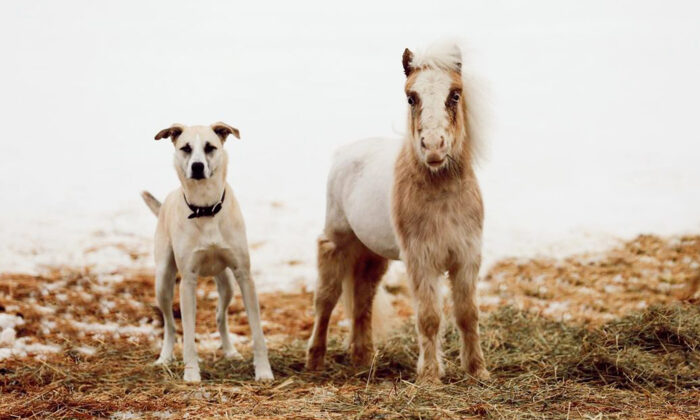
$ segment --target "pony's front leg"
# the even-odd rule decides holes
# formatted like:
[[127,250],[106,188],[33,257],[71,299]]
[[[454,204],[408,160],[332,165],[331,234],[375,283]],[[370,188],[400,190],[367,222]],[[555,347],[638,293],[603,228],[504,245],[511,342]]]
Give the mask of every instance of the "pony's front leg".
[[249,264],[241,264],[233,270],[234,276],[240,287],[243,300],[252,334],[254,359],[255,375],[256,381],[269,381],[274,379],[269,362],[267,349],[261,324],[259,304],[254,284],[251,278]]
[[460,354],[461,366],[470,375],[480,380],[487,380],[490,376],[485,366],[484,358],[480,344],[479,323],[479,312],[476,300],[476,284],[480,257],[475,262],[459,264],[449,271],[452,288],[455,319],[460,332],[462,342]]
[[192,273],[182,273],[182,277],[180,285],[180,302],[182,318],[183,332],[183,360],[185,365],[184,380],[188,382],[198,382],[201,380],[195,341],[196,298],[196,293],[197,275]]
[[412,267],[407,263],[408,271],[412,284],[416,310],[416,323],[419,347],[419,357],[417,367],[417,382],[439,382],[444,372],[441,357],[440,337],[439,337],[441,318],[441,312],[439,302],[439,281],[441,273],[422,267]]

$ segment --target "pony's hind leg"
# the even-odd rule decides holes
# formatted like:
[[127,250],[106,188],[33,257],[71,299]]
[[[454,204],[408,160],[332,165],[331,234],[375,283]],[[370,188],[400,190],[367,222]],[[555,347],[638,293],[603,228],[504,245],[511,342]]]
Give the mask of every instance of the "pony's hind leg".
[[480,344],[479,324],[479,312],[476,300],[476,284],[480,257],[474,261],[456,265],[449,273],[453,295],[455,319],[460,332],[462,342],[460,354],[461,366],[469,375],[480,380],[486,380],[490,376],[485,366],[484,358]]
[[353,365],[358,366],[369,365],[373,356],[374,348],[372,338],[372,310],[374,298],[379,284],[388,267],[388,260],[372,253],[361,244],[357,244],[364,248],[362,255],[357,261],[354,268],[353,283],[353,290],[348,292],[353,294],[352,299],[352,328],[350,344],[350,352]]
[[342,284],[344,277],[350,275],[352,267],[350,257],[342,245],[322,235],[318,240],[318,281],[314,298],[315,317],[314,328],[308,344],[306,367],[311,370],[316,370],[323,367],[326,350],[328,326],[331,314],[337,303],[342,292]]

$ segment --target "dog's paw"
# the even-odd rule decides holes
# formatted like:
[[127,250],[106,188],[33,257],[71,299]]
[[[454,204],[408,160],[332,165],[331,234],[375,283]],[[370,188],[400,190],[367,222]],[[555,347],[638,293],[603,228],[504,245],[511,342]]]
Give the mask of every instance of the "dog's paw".
[[242,355],[234,348],[232,348],[228,350],[224,350],[224,358],[227,360],[243,360],[243,359]]
[[275,380],[267,357],[254,361],[255,369],[255,377],[256,381],[270,381]]
[[165,357],[161,356],[152,364],[156,365],[154,366],[167,365],[173,362],[174,361],[174,357],[170,356],[171,357]]
[[256,381],[265,382],[269,382],[274,380],[274,376],[270,368],[266,370],[256,371],[255,378]]
[[183,380],[187,382],[196,383],[201,381],[200,371],[198,366],[194,367],[190,367],[186,366],[185,368]]

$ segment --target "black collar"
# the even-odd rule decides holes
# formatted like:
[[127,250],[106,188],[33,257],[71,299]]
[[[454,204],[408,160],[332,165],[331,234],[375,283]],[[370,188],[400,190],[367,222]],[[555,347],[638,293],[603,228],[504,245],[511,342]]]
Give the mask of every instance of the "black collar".
[[205,207],[194,206],[188,202],[186,197],[183,191],[183,197],[186,203],[189,208],[193,213],[189,215],[188,219],[203,217],[212,217],[216,215],[222,208],[225,196],[225,188],[220,201],[211,206]]

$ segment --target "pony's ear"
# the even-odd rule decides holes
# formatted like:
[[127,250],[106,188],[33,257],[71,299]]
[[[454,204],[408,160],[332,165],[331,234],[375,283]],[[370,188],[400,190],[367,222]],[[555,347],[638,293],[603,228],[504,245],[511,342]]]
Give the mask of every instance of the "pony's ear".
[[240,134],[239,130],[229,125],[222,122],[218,122],[211,125],[212,130],[219,136],[222,142],[225,141],[228,135],[232,135],[239,139],[240,139]]
[[170,138],[174,142],[177,138],[184,130],[184,125],[175,123],[170,127],[160,130],[155,136],[155,140],[159,140],[163,138]]
[[462,53],[461,48],[456,43],[453,47],[454,50],[453,53],[456,59],[455,65],[456,69],[457,72],[461,74],[462,66]]
[[411,63],[413,59],[413,54],[407,47],[404,51],[402,59],[403,69],[404,67],[404,72],[407,77],[411,74],[414,69],[411,65]]

